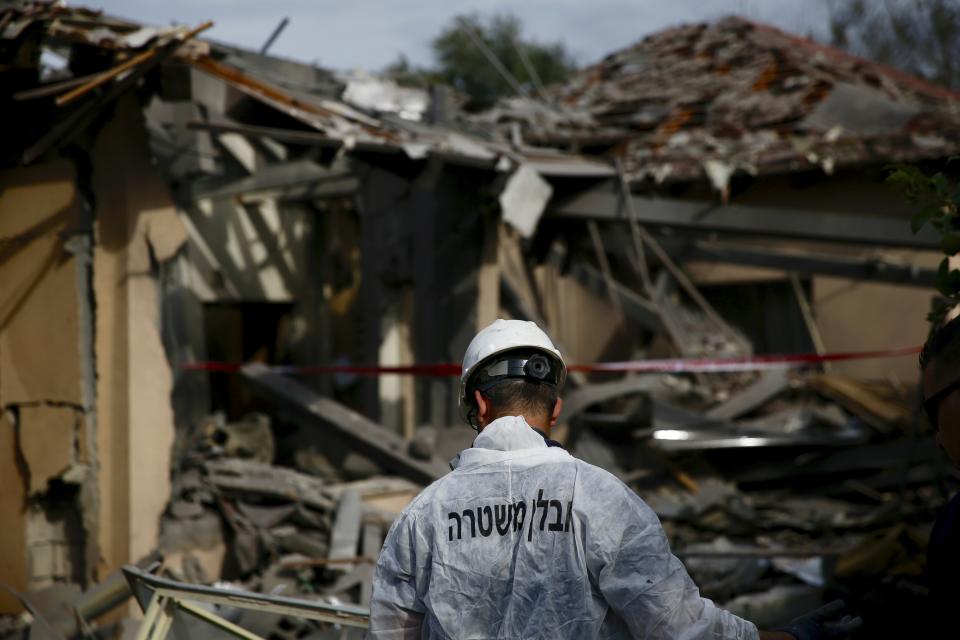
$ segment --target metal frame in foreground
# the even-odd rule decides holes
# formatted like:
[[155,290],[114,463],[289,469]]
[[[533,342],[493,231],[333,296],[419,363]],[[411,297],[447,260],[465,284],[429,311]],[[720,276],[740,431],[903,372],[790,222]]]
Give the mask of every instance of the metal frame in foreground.
[[166,638],[172,627],[175,614],[181,611],[221,630],[232,636],[246,640],[263,640],[261,637],[194,603],[216,604],[274,614],[304,618],[353,627],[365,628],[369,626],[369,611],[361,607],[332,605],[298,599],[267,595],[251,592],[229,590],[183,583],[159,577],[143,571],[137,567],[128,565],[123,568],[123,572],[137,600],[146,613],[135,640],[160,640]]

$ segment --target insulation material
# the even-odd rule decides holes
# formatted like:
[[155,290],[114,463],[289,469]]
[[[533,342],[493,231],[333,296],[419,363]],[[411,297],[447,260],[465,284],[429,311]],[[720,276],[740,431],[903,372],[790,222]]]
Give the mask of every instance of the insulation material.
[[510,177],[504,190],[500,195],[499,200],[502,212],[503,220],[518,230],[524,238],[530,238],[534,232],[553,191],[552,187],[531,167],[524,165],[520,165],[516,172]]
[[19,411],[20,450],[29,472],[29,494],[41,493],[47,490],[48,482],[63,475],[73,464],[80,434],[78,427],[82,421],[74,409],[55,406],[22,406]]
[[99,459],[101,574],[148,553],[157,546],[157,522],[169,496],[169,469],[175,426],[170,400],[172,376],[157,327],[160,315],[157,285],[152,271],[154,260],[174,254],[187,235],[172,205],[167,189],[151,163],[135,97],[127,96],[118,103],[116,114],[102,131],[93,149],[93,185],[96,196],[97,242],[94,257],[94,295],[96,300],[97,404],[97,447]]
[[0,172],[0,237],[5,240],[0,251],[0,350],[0,401],[5,406],[17,403],[53,401],[80,405],[82,401],[82,375],[80,361],[78,306],[76,291],[76,267],[74,259],[64,248],[64,233],[77,226],[78,208],[72,165],[65,161],[28,168]]
[[430,104],[430,95],[425,91],[417,88],[401,87],[391,80],[375,76],[365,71],[353,71],[343,76],[346,87],[342,96],[343,100],[361,108],[378,112],[395,113],[404,119],[418,121],[422,120]]
[[880,135],[893,133],[906,127],[911,119],[918,115],[921,110],[918,104],[911,102],[897,102],[882,92],[875,89],[846,82],[837,84],[827,97],[800,123],[800,127],[827,132],[834,131],[844,131],[862,135]]

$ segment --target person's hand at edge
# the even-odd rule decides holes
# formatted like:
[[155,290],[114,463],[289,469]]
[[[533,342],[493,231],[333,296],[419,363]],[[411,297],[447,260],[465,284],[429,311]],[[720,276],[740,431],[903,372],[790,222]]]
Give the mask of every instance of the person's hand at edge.
[[841,640],[848,637],[850,633],[862,626],[862,618],[848,615],[839,616],[844,610],[846,606],[842,600],[835,600],[793,620],[783,627],[776,629],[771,632],[760,632],[761,640],[788,640],[792,638],[799,640]]

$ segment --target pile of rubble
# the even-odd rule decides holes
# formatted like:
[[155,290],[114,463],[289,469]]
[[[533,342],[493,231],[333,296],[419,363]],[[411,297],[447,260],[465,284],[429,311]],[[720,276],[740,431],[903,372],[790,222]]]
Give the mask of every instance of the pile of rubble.
[[[372,567],[391,521],[420,489],[448,471],[446,460],[470,444],[473,432],[455,421],[457,385],[450,373],[474,331],[499,316],[530,319],[547,329],[570,360],[751,359],[755,354],[814,352],[915,339],[922,316],[871,319],[884,328],[861,340],[862,306],[894,292],[903,308],[926,305],[936,273],[927,258],[940,239],[916,233],[869,171],[895,160],[937,161],[959,149],[952,124],[958,97],[739,19],[668,30],[599,63],[553,94],[558,104],[513,99],[465,124],[417,94],[390,95],[320,69],[198,38],[205,28],[155,29],[60,4],[23,2],[5,9],[0,35],[9,52],[30,51],[6,72],[14,85],[4,104],[20,126],[0,150],[0,158],[34,196],[3,202],[25,222],[7,237],[11,253],[36,259],[9,277],[24,292],[34,291],[33,273],[59,263],[57,287],[3,338],[27,359],[52,352],[32,384],[66,368],[62,353],[86,353],[75,396],[34,390],[3,398],[1,420],[20,490],[9,490],[6,507],[18,516],[17,558],[58,550],[50,572],[20,566],[16,598],[29,613],[3,621],[0,633],[72,637],[128,595],[120,573],[81,594],[79,586],[152,547],[155,516],[163,509],[157,552],[125,575],[146,610],[145,591],[194,588],[225,619],[265,637],[337,636],[336,614],[359,617],[370,596]],[[820,364],[802,371],[785,367],[729,372],[572,368],[555,437],[576,455],[617,475],[653,507],[704,594],[762,625],[775,624],[827,597],[844,595],[881,637],[898,628],[893,613],[921,599],[925,531],[958,479],[940,460],[908,386],[839,375]],[[84,336],[80,348],[50,349],[51,300],[83,313],[56,336]],[[84,225],[57,216],[61,204],[45,202],[50,163]],[[845,300],[850,322],[825,328],[820,287]],[[410,364],[432,372],[399,381],[362,374]],[[265,594],[253,611],[216,600],[239,592]],[[170,502],[164,510],[167,452],[176,435]],[[744,278],[714,276],[715,266],[754,269]],[[71,414],[65,433],[37,408]],[[73,525],[48,536],[36,524],[59,519]],[[59,456],[45,456],[46,431],[59,435]],[[738,294],[769,284],[775,300]],[[129,245],[134,252],[103,263],[105,253]],[[309,599],[314,610],[295,609],[288,597]],[[281,376],[290,370],[321,374],[311,379]],[[889,260],[875,251],[916,250]],[[165,446],[151,461],[144,442]]]
[[[890,384],[868,384],[830,373],[770,371],[763,374],[704,411],[704,388],[688,377],[683,384],[664,375],[636,377],[576,390],[567,398],[579,408],[586,403],[577,396],[592,393],[599,400],[570,421],[575,453],[616,473],[642,496],[661,518],[675,553],[683,560],[705,596],[762,626],[777,625],[833,597],[841,597],[866,618],[868,629],[883,637],[898,637],[891,629],[909,633],[908,623],[891,613],[889,602],[908,603],[919,611],[924,607],[926,541],[937,511],[957,487],[958,474],[947,469],[925,424],[914,412],[911,393]],[[715,390],[735,380],[725,375],[711,381]]]
[[[774,625],[839,595],[857,611],[867,613],[868,628],[888,630],[898,623],[885,605],[892,600],[923,606],[923,552],[930,523],[958,478],[938,466],[935,445],[912,411],[911,397],[892,385],[867,384],[833,374],[774,370],[760,374],[634,375],[613,382],[581,384],[567,394],[567,408],[555,433],[578,456],[611,471],[636,490],[660,516],[673,547],[707,597],[762,626]],[[272,404],[271,416],[259,412],[230,423],[220,413],[203,420],[178,448],[173,496],[161,522],[160,548],[152,569],[180,583],[212,586],[214,595],[260,592],[273,599],[257,610],[214,605],[215,614],[265,638],[351,637],[336,625],[295,615],[279,606],[285,596],[320,603],[342,613],[369,603],[373,568],[386,532],[397,515],[428,481],[445,473],[444,459],[470,444],[473,432],[465,426],[421,429],[410,443],[330,399],[317,396],[299,381],[281,376],[260,365],[248,365],[241,374],[253,390]]]
[[[690,377],[655,374],[584,386],[569,392],[565,422],[556,430],[576,456],[609,469],[634,488],[660,516],[673,546],[707,597],[762,626],[775,625],[834,596],[843,596],[858,610],[870,611],[868,626],[889,625],[889,614],[875,604],[894,599],[922,603],[924,548],[930,524],[956,478],[939,469],[933,440],[915,421],[909,397],[891,385],[869,385],[834,374],[774,371],[762,374],[712,375],[700,385]],[[182,455],[173,500],[163,521],[161,538],[169,575],[197,584],[229,584],[249,590],[365,606],[369,600],[372,569],[389,524],[423,485],[410,466],[403,477],[381,475],[386,468],[425,463],[442,473],[441,458],[469,445],[473,433],[464,426],[422,430],[412,443],[395,442],[390,456],[370,454],[355,435],[346,445],[330,439],[337,434],[330,411],[321,416],[294,418],[297,426],[282,426],[259,414],[231,424],[216,416],[197,430],[203,436]],[[273,374],[255,366],[246,370],[247,380],[263,380]],[[259,627],[247,613],[243,625],[267,636],[268,615]],[[287,398],[283,412],[289,420],[297,406]],[[305,394],[296,381],[283,383]]]

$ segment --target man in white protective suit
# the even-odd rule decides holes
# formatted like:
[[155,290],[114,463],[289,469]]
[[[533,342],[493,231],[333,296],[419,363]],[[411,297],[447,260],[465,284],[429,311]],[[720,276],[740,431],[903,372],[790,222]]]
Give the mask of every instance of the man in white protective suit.
[[497,320],[474,337],[464,357],[460,396],[461,415],[479,432],[473,445],[452,462],[453,471],[421,492],[393,524],[381,552],[374,577],[369,639],[438,638],[571,638],[645,638],[662,640],[723,639],[822,639],[843,637],[858,621],[827,622],[838,611],[836,603],[794,621],[787,629],[759,633],[755,625],[715,606],[711,600],[702,598],[680,560],[673,555],[657,516],[633,491],[609,473],[573,457],[548,436],[563,406],[559,394],[567,375],[562,356],[545,333],[530,321]]

